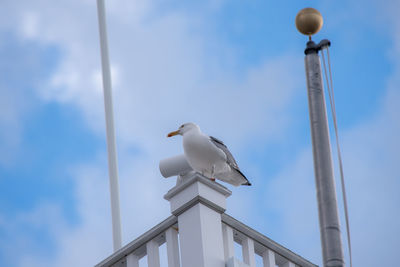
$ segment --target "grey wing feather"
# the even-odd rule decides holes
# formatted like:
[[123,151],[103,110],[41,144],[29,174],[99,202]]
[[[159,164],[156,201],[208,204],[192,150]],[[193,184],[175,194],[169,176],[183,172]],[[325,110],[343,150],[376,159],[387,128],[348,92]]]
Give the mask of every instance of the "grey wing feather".
[[236,168],[234,169],[239,169],[239,168],[236,162],[231,153],[228,149],[226,145],[220,140],[214,137],[210,136],[210,139],[214,145],[215,145],[219,148],[225,153],[227,158],[227,162],[230,166]]
[[247,184],[245,185],[251,185],[247,178],[246,177],[240,170],[233,156],[224,143],[220,140],[214,137],[210,136],[210,139],[213,144],[219,148],[225,153],[227,158],[227,162],[229,165],[231,167],[237,171],[241,176],[247,180]]

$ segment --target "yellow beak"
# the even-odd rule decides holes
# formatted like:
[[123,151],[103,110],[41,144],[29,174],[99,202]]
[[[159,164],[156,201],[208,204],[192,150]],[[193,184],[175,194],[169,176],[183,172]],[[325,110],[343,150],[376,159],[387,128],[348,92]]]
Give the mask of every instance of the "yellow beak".
[[167,135],[167,137],[171,137],[179,134],[179,130],[171,132]]

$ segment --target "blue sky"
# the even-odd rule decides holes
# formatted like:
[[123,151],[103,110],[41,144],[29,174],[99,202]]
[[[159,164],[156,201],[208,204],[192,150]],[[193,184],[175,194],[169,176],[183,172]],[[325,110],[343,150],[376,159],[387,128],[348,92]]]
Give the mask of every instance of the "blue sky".
[[[294,18],[301,8],[311,6],[320,10],[324,18],[324,27],[313,39],[330,39],[334,87],[348,195],[355,266],[396,266],[398,259],[400,214],[398,210],[400,183],[398,171],[400,91],[400,21],[396,12],[400,9],[400,1],[353,0],[347,1],[175,1],[115,0],[106,2],[114,93],[114,101],[120,176],[123,242],[127,243],[169,215],[169,207],[163,196],[174,184],[174,179],[163,179],[157,170],[159,160],[182,152],[181,139],[166,140],[165,134],[187,121],[197,122],[204,132],[224,140],[235,156],[242,170],[254,185],[249,188],[231,188],[233,193],[228,202],[228,213],[320,266],[321,258],[304,69],[303,52],[307,38],[299,34],[294,25]],[[0,3],[0,189],[0,266],[92,266],[112,252],[106,149],[96,4],[94,0],[26,1],[5,0]]]

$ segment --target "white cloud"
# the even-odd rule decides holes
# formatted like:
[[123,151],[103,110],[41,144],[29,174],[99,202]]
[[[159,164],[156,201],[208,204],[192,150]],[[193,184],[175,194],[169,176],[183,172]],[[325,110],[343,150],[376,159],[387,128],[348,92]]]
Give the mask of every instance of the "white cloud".
[[22,127],[20,121],[23,114],[26,108],[21,100],[19,92],[15,92],[12,94],[8,93],[12,90],[9,87],[0,85],[0,128],[3,129],[0,133],[0,151],[7,151],[7,153],[0,153],[0,164],[5,166],[11,164],[17,155],[17,151],[21,140],[20,136],[21,136]]
[[37,14],[36,13],[32,13],[28,12],[23,16],[22,26],[22,30],[21,30],[24,36],[25,36],[28,38],[34,38],[37,36],[38,32],[39,28],[38,30],[39,19]]
[[[46,259],[52,259],[52,256],[48,254],[56,251],[57,247],[50,249],[50,251],[38,245],[38,238],[45,240],[52,240],[49,242],[53,243],[53,237],[57,235],[65,230],[65,219],[58,205],[44,202],[43,202],[33,209],[33,210],[26,213],[22,213],[8,217],[0,216],[0,226],[3,236],[0,242],[0,249],[6,260],[7,266],[19,266],[28,259],[33,259],[37,258]],[[16,251],[24,252],[18,257],[14,257]]]
[[[353,130],[344,138],[344,144],[353,149],[346,149],[348,165],[348,171],[349,203],[352,213],[352,228],[355,245],[354,253],[358,260],[359,265],[378,265],[389,266],[395,264],[393,257],[378,258],[365,251],[374,251],[379,255],[396,255],[396,248],[400,246],[399,240],[393,237],[399,236],[400,232],[397,227],[400,223],[400,213],[397,208],[400,198],[398,191],[400,187],[399,175],[397,173],[397,161],[400,144],[399,138],[400,132],[400,127],[398,123],[398,115],[400,111],[397,104],[400,99],[400,92],[397,88],[394,90],[388,89],[381,111],[373,121],[360,126]],[[376,247],[378,243],[386,245]],[[366,243],[366,239],[371,240]]]
[[[210,51],[209,42],[218,42],[217,37],[204,35],[193,30],[200,25],[180,12],[159,12],[153,1],[108,1],[110,53],[113,64],[114,94],[118,139],[120,145],[121,195],[124,242],[128,241],[169,215],[168,204],[161,196],[173,185],[173,180],[162,180],[157,169],[157,159],[181,152],[179,139],[165,140],[165,133],[186,121],[197,121],[207,133],[228,138],[226,142],[238,147],[245,137],[267,142],[281,141],[291,120],[290,105],[297,94],[295,90],[301,82],[299,70],[295,70],[293,66],[302,66],[301,60],[295,56],[282,55],[246,70],[239,75],[232,69],[224,69],[224,61],[236,61],[229,46]],[[395,203],[400,203],[396,192],[395,161],[399,143],[396,138],[399,134],[397,119],[398,82],[393,79],[381,112],[374,119],[345,132],[343,136],[346,173],[348,177],[348,190],[353,232],[355,265],[368,266],[378,258],[376,244],[390,242],[391,248],[382,247],[378,254],[392,253],[399,244],[395,237],[398,214],[390,214],[380,207],[396,210]],[[100,64],[95,1],[80,1],[54,2],[41,0],[33,2],[7,2],[14,14],[16,29],[24,38],[30,38],[42,43],[57,45],[63,53],[62,61],[55,74],[38,93],[45,100],[79,107],[88,122],[96,132],[103,134],[103,103],[100,85]],[[33,212],[48,220],[51,227],[62,225],[51,231],[57,250],[51,258],[28,252],[21,256],[21,266],[91,266],[111,253],[111,239],[106,162],[103,158],[97,162],[76,168],[73,174],[76,189],[77,211],[81,221],[75,225],[66,225],[65,219],[52,209],[44,209],[41,205]],[[290,162],[272,182],[264,182],[268,189],[266,209],[276,214],[275,220],[283,224],[272,233],[275,239],[307,258],[320,262],[319,238],[310,150],[300,153],[294,162]],[[232,199],[233,213],[247,212],[249,222],[261,216],[256,212],[244,208],[259,203],[261,196],[252,196],[236,192]],[[387,257],[385,263],[389,266],[394,257]],[[382,182],[377,187],[375,179],[381,176]],[[369,236],[372,242],[365,242],[365,236]],[[3,27],[15,28],[7,22]],[[371,218],[371,213],[380,215]],[[19,232],[16,227],[11,233]],[[48,225],[39,220],[39,224]]]
[[[157,171],[158,160],[165,156],[181,153],[180,140],[165,140],[165,133],[175,128],[185,121],[197,121],[206,131],[219,136],[230,136],[226,143],[234,144],[250,134],[254,139],[263,136],[278,138],[289,120],[287,108],[295,94],[295,90],[300,75],[293,70],[293,60],[300,61],[292,56],[280,56],[247,70],[239,76],[231,70],[224,69],[219,61],[227,59],[233,60],[232,55],[221,48],[216,51],[210,51],[206,43],[216,41],[193,30],[192,21],[182,13],[167,12],[160,17],[154,16],[152,3],[146,2],[138,7],[127,2],[125,8],[121,8],[111,1],[108,13],[111,61],[114,67],[114,103],[120,147],[121,196],[124,236],[124,242],[128,242],[147,229],[169,215],[168,203],[161,196],[174,184],[174,180],[163,180]],[[97,29],[96,7],[93,2],[72,1],[54,3],[49,1],[21,4],[13,3],[15,16],[24,18],[16,29],[25,38],[30,38],[40,43],[55,45],[62,51],[62,59],[58,68],[47,84],[37,92],[46,101],[53,101],[63,104],[77,106],[95,131],[103,133],[103,101],[99,83],[100,62]],[[28,252],[21,256],[20,266],[87,266],[95,264],[111,252],[110,226],[108,195],[108,183],[104,161],[78,168],[73,174],[76,185],[77,212],[80,218],[78,225],[67,225],[63,217],[50,221],[55,225],[61,224],[66,226],[52,233],[57,249],[51,258]],[[137,148],[139,152],[130,152],[132,147]],[[133,18],[130,9],[138,16]],[[35,24],[26,23],[33,20]]]
[[275,226],[271,238],[286,246],[300,255],[316,263],[321,262],[321,251],[319,237],[319,230],[315,188],[314,181],[314,176],[312,164],[312,151],[308,149],[300,153],[294,162],[288,162],[281,173],[266,185],[267,191],[264,201],[266,208],[276,214],[275,221]]
[[[13,40],[6,40],[0,44],[0,55],[1,59],[0,68],[4,73],[0,83],[0,152],[0,166],[6,168],[11,168],[15,166],[18,157],[21,150],[21,145],[25,121],[29,120],[29,113],[36,107],[36,102],[26,83],[34,83],[37,73],[33,61],[39,58],[32,49],[28,49],[17,42],[15,44]],[[21,78],[21,73],[16,69],[22,69],[23,73],[31,72],[31,75],[26,75]],[[13,46],[18,44],[21,51],[16,52]],[[4,34],[8,39],[11,35]],[[24,63],[23,67],[19,66]]]
[[[285,109],[295,94],[294,90],[299,82],[299,72],[293,69],[293,60],[300,63],[300,59],[289,56],[279,57],[248,70],[239,76],[231,70],[222,67],[221,60],[233,60],[229,47],[220,47],[215,51],[211,50],[208,44],[217,42],[201,32],[195,32],[199,25],[184,13],[166,12],[160,16],[152,3],[138,5],[122,1],[120,4],[110,2],[108,17],[111,62],[113,63],[114,102],[117,126],[120,142],[132,145],[149,146],[154,145],[151,138],[158,137],[171,127],[175,127],[185,121],[196,121],[206,129],[219,128],[231,133],[236,132],[232,139],[237,140],[244,137],[246,126],[253,133],[261,131],[257,136],[269,137],[278,135],[288,121],[288,113]],[[23,8],[31,11],[22,15],[29,22],[32,14],[41,19],[35,19],[35,25],[42,30],[33,37],[40,42],[56,45],[63,51],[63,57],[59,67],[47,86],[41,87],[40,94],[47,100],[76,105],[82,110],[89,123],[98,131],[103,131],[103,103],[98,81],[100,65],[96,8],[94,3],[71,1],[54,4],[44,1],[30,5]],[[239,120],[246,123],[239,129],[236,124]],[[127,9],[138,15],[134,20],[132,15]]]

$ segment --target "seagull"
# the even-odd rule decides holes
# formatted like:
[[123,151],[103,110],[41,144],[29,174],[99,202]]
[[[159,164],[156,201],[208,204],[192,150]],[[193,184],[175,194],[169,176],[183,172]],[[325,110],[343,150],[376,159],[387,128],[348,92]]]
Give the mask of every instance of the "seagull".
[[191,123],[186,123],[181,125],[178,130],[169,133],[166,137],[171,137],[177,135],[183,135],[183,147],[185,156],[189,164],[193,170],[214,181],[218,179],[233,185],[235,186],[244,185],[250,186],[251,184],[245,176],[240,170],[236,162],[231,153],[223,142],[216,138],[202,133],[198,125]]

